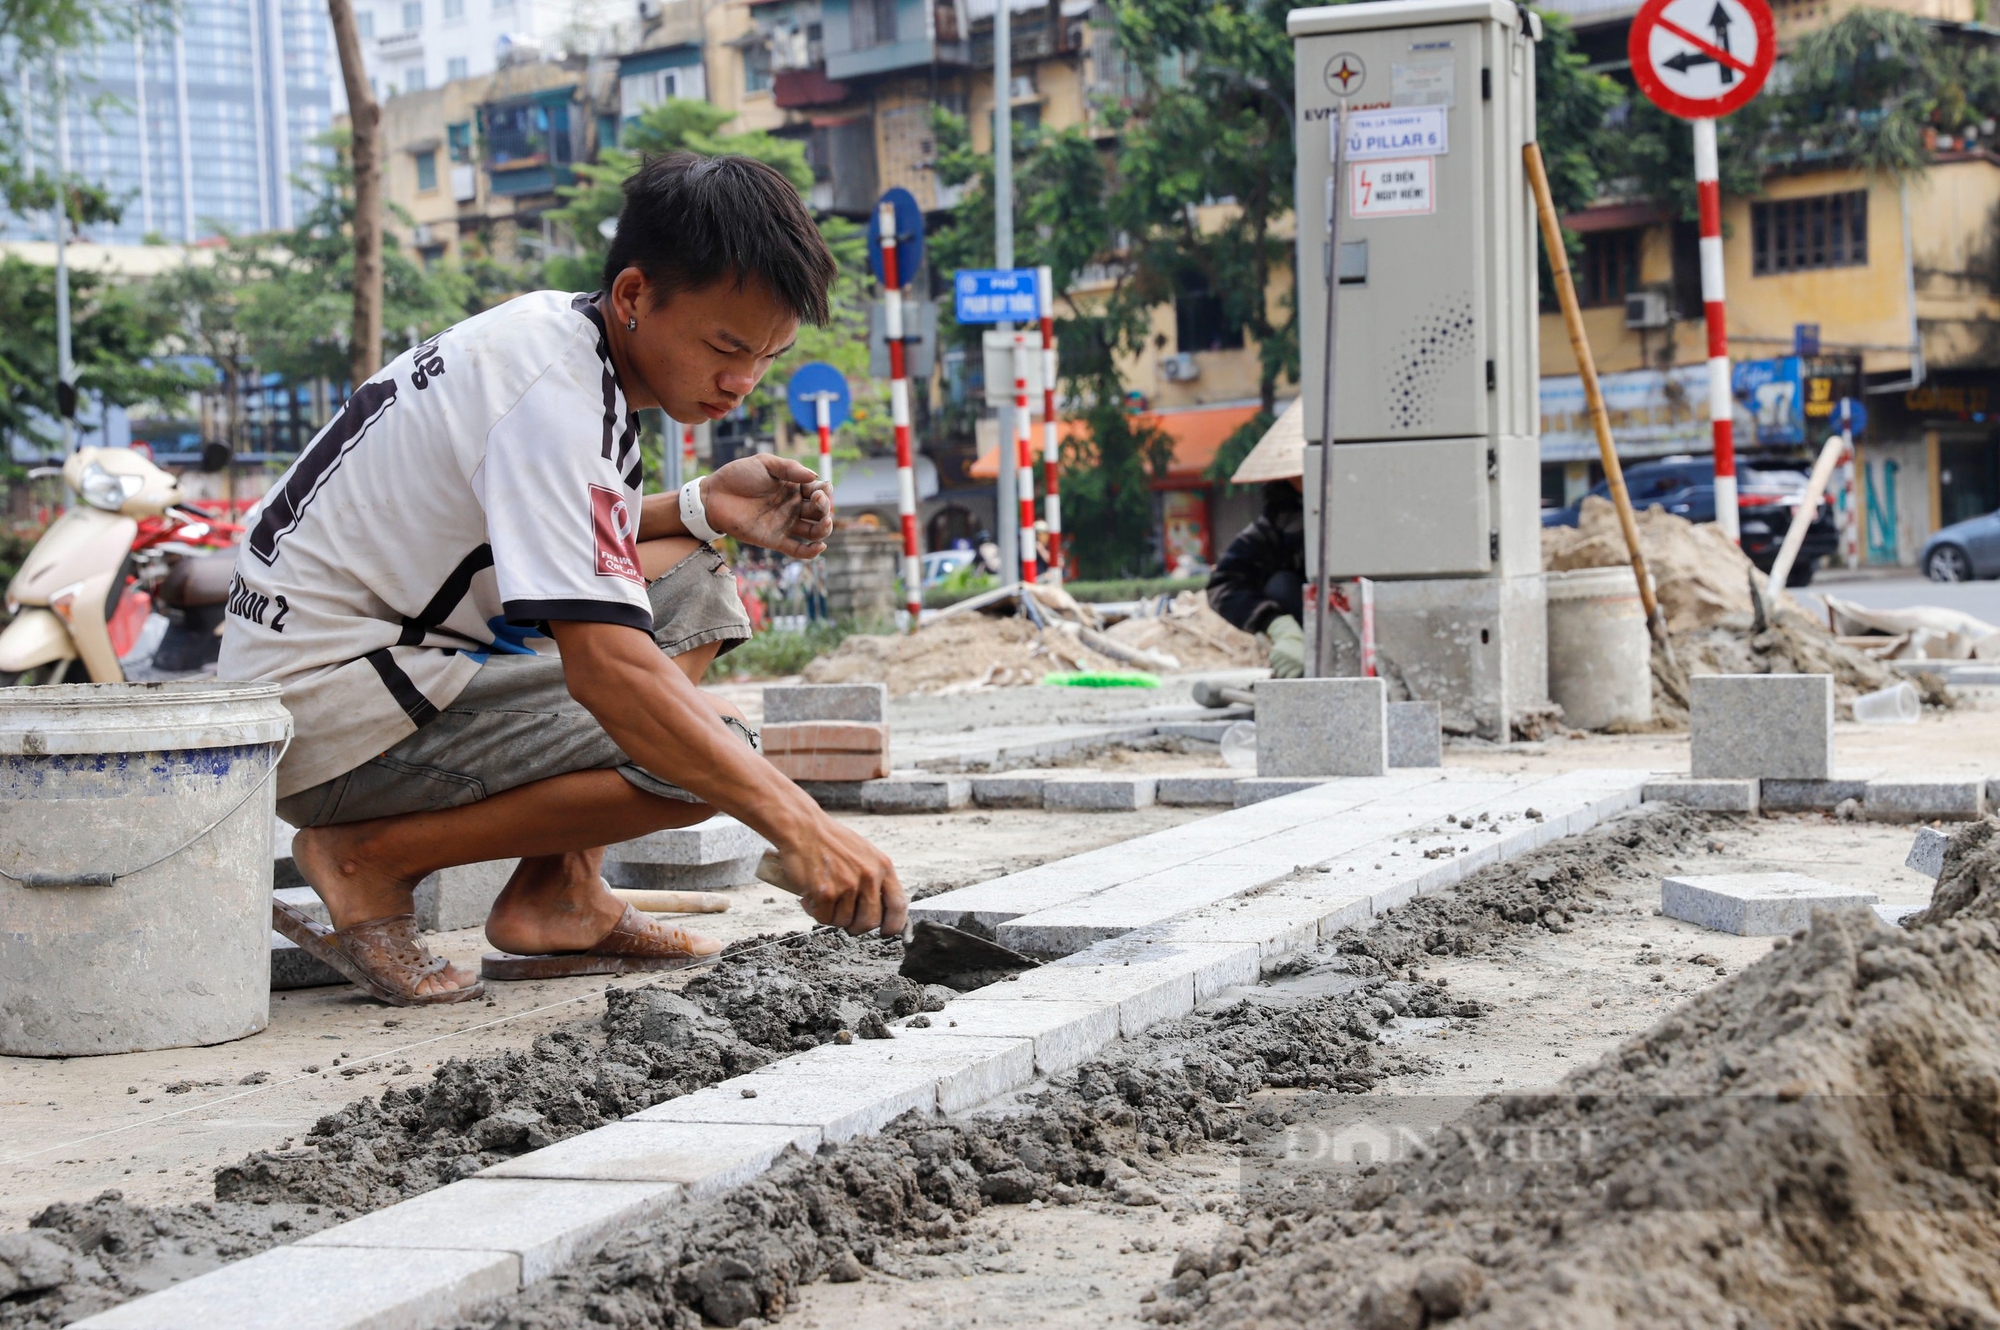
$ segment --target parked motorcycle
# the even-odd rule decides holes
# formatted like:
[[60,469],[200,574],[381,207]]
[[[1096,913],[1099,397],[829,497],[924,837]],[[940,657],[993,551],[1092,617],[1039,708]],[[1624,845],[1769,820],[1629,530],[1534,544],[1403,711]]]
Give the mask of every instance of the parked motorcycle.
[[[43,534],[6,590],[5,604],[13,619],[0,633],[0,685],[70,682],[121,682],[127,677],[120,658],[132,652],[156,606],[171,620],[152,660],[158,670],[195,671],[216,658],[239,525],[215,519],[186,504],[177,479],[137,451],[121,448],[82,448],[58,472],[83,502],[68,509]],[[52,467],[30,475],[58,474]]]

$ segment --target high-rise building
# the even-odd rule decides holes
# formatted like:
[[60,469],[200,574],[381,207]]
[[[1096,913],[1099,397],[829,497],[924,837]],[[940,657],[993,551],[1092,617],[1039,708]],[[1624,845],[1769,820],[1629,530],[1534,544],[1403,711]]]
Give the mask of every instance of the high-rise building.
[[[104,243],[140,241],[150,235],[184,244],[219,234],[289,228],[309,202],[297,179],[332,155],[324,143],[336,110],[338,67],[325,6],[317,0],[185,0],[170,26],[67,55],[63,66],[68,95],[66,172],[73,178],[104,187],[124,209],[120,221],[88,227],[84,238]],[[53,68],[16,68],[30,117],[24,155],[41,170],[57,168]],[[49,239],[52,216],[0,216],[0,239]]]

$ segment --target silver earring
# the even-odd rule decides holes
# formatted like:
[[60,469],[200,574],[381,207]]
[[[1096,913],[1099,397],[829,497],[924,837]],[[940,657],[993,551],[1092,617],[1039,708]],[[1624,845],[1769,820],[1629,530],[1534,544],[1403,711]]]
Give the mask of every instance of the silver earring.
[[630,318],[627,323],[628,331],[636,331],[637,323],[635,318]]

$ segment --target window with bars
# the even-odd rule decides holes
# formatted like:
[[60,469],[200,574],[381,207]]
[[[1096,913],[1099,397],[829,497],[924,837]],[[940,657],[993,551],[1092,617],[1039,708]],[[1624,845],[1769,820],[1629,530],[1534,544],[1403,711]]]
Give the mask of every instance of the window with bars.
[[1620,304],[1626,295],[1639,286],[1639,252],[1641,231],[1636,229],[1587,232],[1583,238],[1583,251],[1576,265],[1579,302],[1585,306],[1610,306]]
[[1761,276],[1824,268],[1867,264],[1867,191],[1858,191],[1752,204],[1753,275]]

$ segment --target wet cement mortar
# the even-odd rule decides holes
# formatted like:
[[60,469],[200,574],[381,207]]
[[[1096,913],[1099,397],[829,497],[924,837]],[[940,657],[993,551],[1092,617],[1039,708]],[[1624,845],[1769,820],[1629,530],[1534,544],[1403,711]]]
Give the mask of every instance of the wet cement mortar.
[[1419,1330],[1423,1327],[1990,1327],[2000,1323],[2000,827],[1986,820],[1955,833],[1931,908],[1901,929],[1886,925],[1870,910],[1822,911],[1772,952],[1546,1093],[1487,1097],[1418,1147],[1384,1164],[1271,1168],[1249,1209],[1258,1240],[1183,1252],[1146,1309],[1150,1319],[1212,1330],[1297,1325]]
[[[760,1179],[622,1235],[588,1261],[492,1307],[471,1325],[525,1330],[587,1323],[621,1327],[687,1327],[781,1317],[801,1284],[896,1272],[910,1259],[968,1247],[970,1221],[991,1205],[1162,1204],[1146,1179],[1169,1155],[1219,1146],[1254,1153],[1332,1106],[1429,1068],[1423,1056],[1380,1040],[1397,1016],[1476,1018],[1481,1010],[1411,970],[1424,956],[1471,954],[1528,934],[1562,930],[1606,896],[1609,877],[1654,876],[1713,825],[1705,815],[1653,808],[1467,879],[1452,891],[1402,906],[1366,931],[1352,930],[1271,972],[1272,998],[1256,987],[1157,1028],[1027,1095],[1006,1114],[946,1120],[907,1118],[877,1135],[785,1158]],[[217,1171],[215,1203],[143,1210],[108,1194],[86,1205],[50,1207],[27,1233],[0,1237],[0,1327],[52,1325],[377,1207],[847,1032],[880,1035],[942,998],[894,977],[895,945],[822,934],[710,972],[677,991],[645,988],[610,993],[604,1019],[543,1035],[528,1052],[449,1063],[422,1094],[392,1091],[328,1115],[306,1140]],[[1180,1253],[1137,1313],[1166,1322],[1227,1315],[1229,1288],[1253,1283],[1231,1269],[1281,1263],[1317,1216],[1289,1199],[1255,1195],[1215,1249]],[[1323,1297],[1314,1320],[1338,1311]]]

